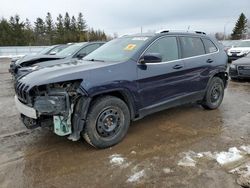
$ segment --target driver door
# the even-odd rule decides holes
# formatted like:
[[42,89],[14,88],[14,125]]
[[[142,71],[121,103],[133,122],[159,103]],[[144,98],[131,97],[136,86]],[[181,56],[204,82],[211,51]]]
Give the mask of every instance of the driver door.
[[173,36],[166,36],[158,39],[152,43],[142,56],[148,54],[159,54],[162,58],[161,62],[148,63],[142,64],[138,63],[138,80],[139,94],[141,97],[142,104],[142,108],[158,106],[163,104],[170,100],[185,94],[186,88],[185,72],[186,70],[183,61],[179,59],[180,55],[177,37]]

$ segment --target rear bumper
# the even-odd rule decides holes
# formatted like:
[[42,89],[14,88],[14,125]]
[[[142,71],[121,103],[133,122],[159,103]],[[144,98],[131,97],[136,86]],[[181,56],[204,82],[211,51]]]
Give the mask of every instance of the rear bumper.
[[35,109],[28,106],[19,101],[18,97],[16,95],[15,98],[15,104],[18,111],[22,114],[28,117],[33,119],[37,119],[37,113]]

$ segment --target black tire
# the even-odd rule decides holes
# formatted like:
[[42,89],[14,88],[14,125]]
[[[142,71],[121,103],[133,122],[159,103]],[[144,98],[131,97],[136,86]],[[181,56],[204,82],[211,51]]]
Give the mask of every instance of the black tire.
[[96,99],[91,106],[86,120],[85,128],[82,134],[85,140],[91,145],[97,148],[105,148],[110,147],[120,142],[125,136],[128,130],[130,123],[130,112],[128,107],[125,102],[120,99],[116,97],[110,96],[106,96],[101,98]]
[[201,104],[203,107],[203,108],[211,110],[215,109],[219,107],[223,99],[224,95],[224,83],[222,79],[218,77],[213,77],[215,78],[212,78],[210,85],[209,85],[204,98]]

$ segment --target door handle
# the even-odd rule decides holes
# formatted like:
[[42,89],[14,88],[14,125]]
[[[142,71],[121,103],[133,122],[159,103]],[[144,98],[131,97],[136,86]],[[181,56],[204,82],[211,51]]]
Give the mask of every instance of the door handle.
[[208,63],[212,63],[214,61],[212,59],[208,59],[207,62]]
[[179,69],[183,68],[183,65],[176,65],[172,68],[175,69]]

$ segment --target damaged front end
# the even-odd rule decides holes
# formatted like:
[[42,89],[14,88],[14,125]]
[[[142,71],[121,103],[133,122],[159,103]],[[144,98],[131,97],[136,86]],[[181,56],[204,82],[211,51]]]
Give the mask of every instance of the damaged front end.
[[82,98],[87,94],[79,88],[82,80],[73,80],[75,81],[70,81],[58,83],[54,83],[40,86],[36,86],[30,89],[25,84],[18,81],[16,85],[16,92],[17,96],[15,100],[16,100],[16,105],[21,114],[21,117],[23,122],[27,128],[32,129],[38,127],[47,127],[52,129],[55,134],[62,136],[70,135],[70,139],[74,141],[80,139],[80,132],[82,131],[84,122],[80,125],[76,123],[73,125],[73,121],[78,122],[77,118],[81,118],[80,115],[74,115],[74,109],[80,98]]

